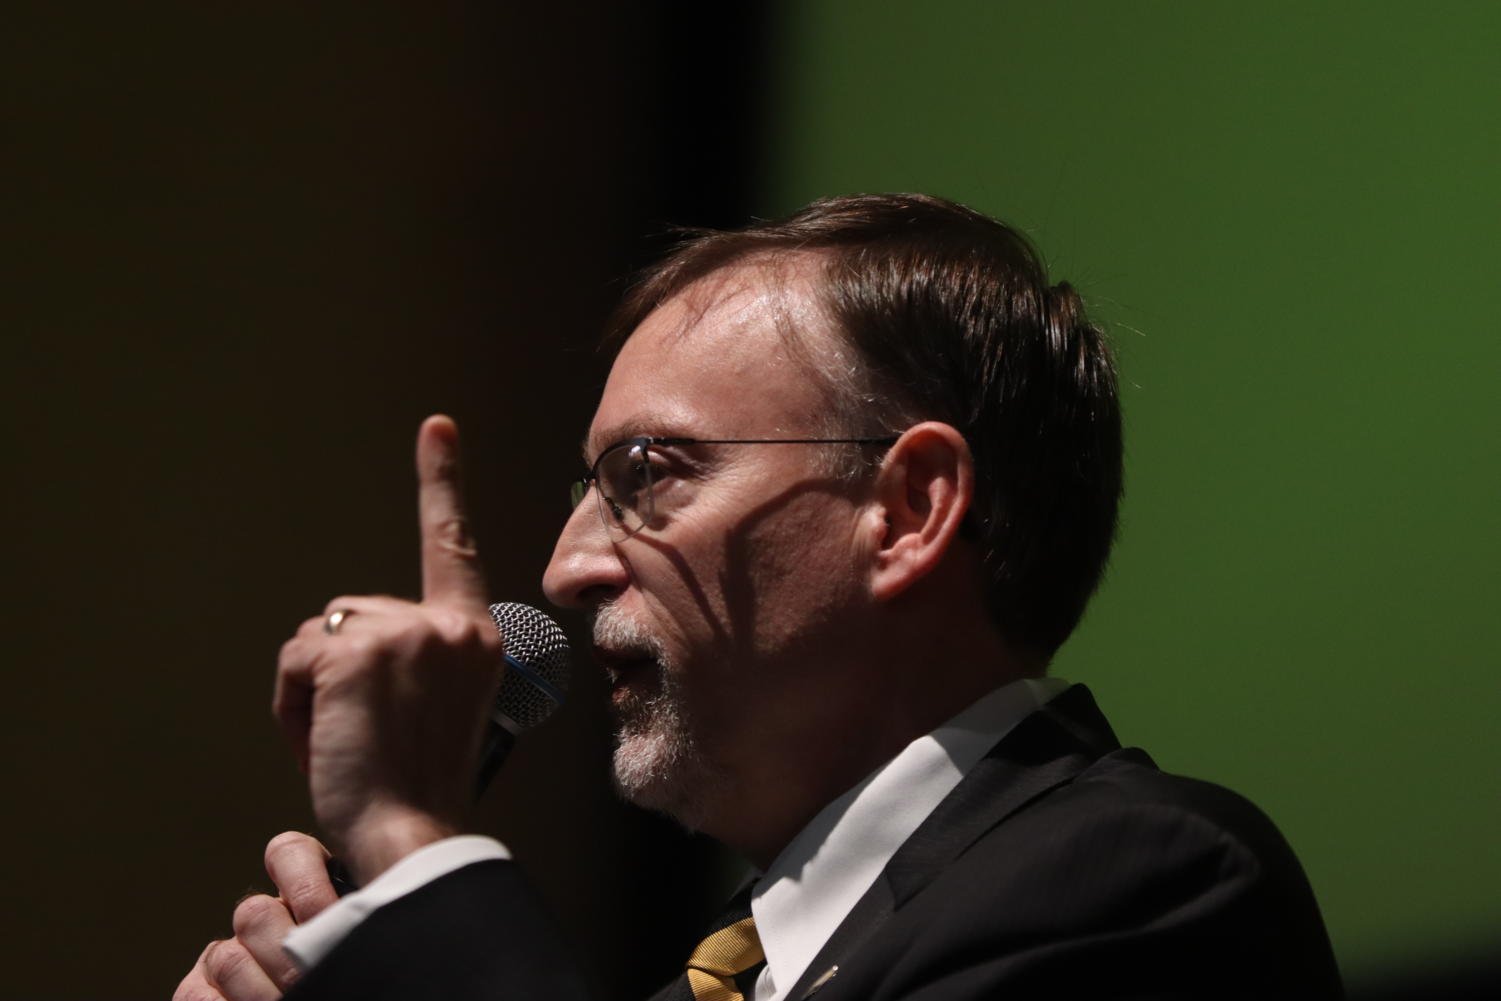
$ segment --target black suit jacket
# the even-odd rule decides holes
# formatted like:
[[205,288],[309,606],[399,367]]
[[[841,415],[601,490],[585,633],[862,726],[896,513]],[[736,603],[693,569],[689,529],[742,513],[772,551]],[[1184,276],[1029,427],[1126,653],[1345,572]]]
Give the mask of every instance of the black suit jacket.
[[[1333,998],[1342,995],[1335,963],[1311,890],[1293,854],[1269,820],[1246,800],[1214,785],[1161,773],[1141,750],[1122,749],[1085,688],[1076,685],[1019,724],[975,767],[906,842],[790,993],[788,1001],[941,1001],[989,998]],[[477,999],[583,998],[586,994],[513,863],[490,862],[467,867],[379,910],[308,974],[289,996],[296,1001],[342,997]],[[682,979],[658,994],[658,1000],[691,998]]]

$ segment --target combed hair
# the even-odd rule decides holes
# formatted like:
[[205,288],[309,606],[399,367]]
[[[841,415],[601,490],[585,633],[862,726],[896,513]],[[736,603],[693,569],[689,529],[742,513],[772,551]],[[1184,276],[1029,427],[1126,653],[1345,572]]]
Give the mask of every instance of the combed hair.
[[837,392],[836,418],[851,434],[898,433],[922,419],[947,422],[962,432],[974,454],[977,484],[964,535],[978,548],[985,569],[988,607],[1008,641],[1046,658],[1072,633],[1101,578],[1115,533],[1122,483],[1121,423],[1114,361],[1103,332],[1089,321],[1079,295],[1066,283],[1050,284],[1039,256],[1020,232],[955,202],[918,194],[880,194],[821,199],[783,220],[757,223],[738,231],[686,231],[686,240],[641,278],[618,309],[611,328],[623,337],[659,305],[713,272],[750,261],[812,252],[822,259],[822,279],[814,293],[864,370],[820,373]]

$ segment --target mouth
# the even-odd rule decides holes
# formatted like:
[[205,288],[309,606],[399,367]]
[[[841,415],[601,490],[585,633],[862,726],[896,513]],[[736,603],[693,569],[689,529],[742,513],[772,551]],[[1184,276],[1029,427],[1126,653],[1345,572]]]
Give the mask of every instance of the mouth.
[[612,705],[619,706],[648,685],[654,685],[659,672],[659,662],[655,656],[641,651],[615,651],[596,646],[593,650],[593,655],[597,663],[603,668],[610,686],[610,700]]

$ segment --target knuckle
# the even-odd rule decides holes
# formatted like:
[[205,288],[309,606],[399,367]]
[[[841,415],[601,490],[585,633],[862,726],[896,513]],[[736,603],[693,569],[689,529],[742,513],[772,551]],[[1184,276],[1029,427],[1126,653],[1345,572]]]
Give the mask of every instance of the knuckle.
[[350,661],[370,663],[384,657],[391,641],[385,636],[370,632],[354,633],[341,636]]
[[299,638],[294,636],[283,643],[279,651],[277,661],[278,669],[284,671],[301,662],[303,658],[303,648]]
[[307,913],[326,895],[332,895],[332,889],[325,871],[320,870],[302,874],[288,880],[286,885],[279,887],[294,913]]
[[235,908],[232,918],[232,925],[236,936],[240,936],[264,923],[275,919],[280,911],[285,911],[284,906],[270,896],[263,894],[255,894],[240,901]]
[[449,646],[470,651],[480,651],[492,648],[499,650],[503,646],[500,635],[488,619],[481,619],[460,609],[441,608],[434,610],[434,625]]
[[248,963],[254,964],[254,959],[248,950],[236,938],[216,942],[204,958],[204,965],[210,979],[214,984],[223,985]]
[[446,644],[455,646],[466,645],[472,640],[473,628],[472,620],[456,610],[445,608],[436,608],[431,611],[430,620],[436,633]]
[[425,616],[414,610],[414,614],[403,616],[396,627],[396,632],[403,642],[412,642],[421,643],[431,639],[435,629],[435,625],[430,616]]
[[431,538],[446,552],[459,557],[470,558],[477,555],[477,551],[468,520],[465,516],[456,513],[434,520],[430,525]]
[[320,630],[326,617],[337,611],[348,609],[355,599],[346,595],[341,595],[332,599],[325,604],[322,615],[309,620],[309,624],[316,625]]
[[392,624],[391,629],[384,641],[383,647],[393,656],[404,662],[415,658],[419,660],[433,656],[449,644],[439,625],[430,616],[418,613],[404,616],[399,621]]

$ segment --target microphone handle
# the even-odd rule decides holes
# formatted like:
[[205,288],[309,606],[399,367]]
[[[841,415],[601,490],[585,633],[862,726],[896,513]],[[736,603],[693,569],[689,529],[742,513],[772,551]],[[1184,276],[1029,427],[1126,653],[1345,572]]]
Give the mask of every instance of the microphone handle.
[[482,797],[492,779],[506,759],[516,743],[516,733],[492,718],[486,722],[486,730],[480,753],[479,764],[476,780],[475,797],[476,803]]
[[344,864],[336,856],[330,856],[326,861],[325,866],[328,877],[338,897],[342,898],[358,889],[352,875]]

